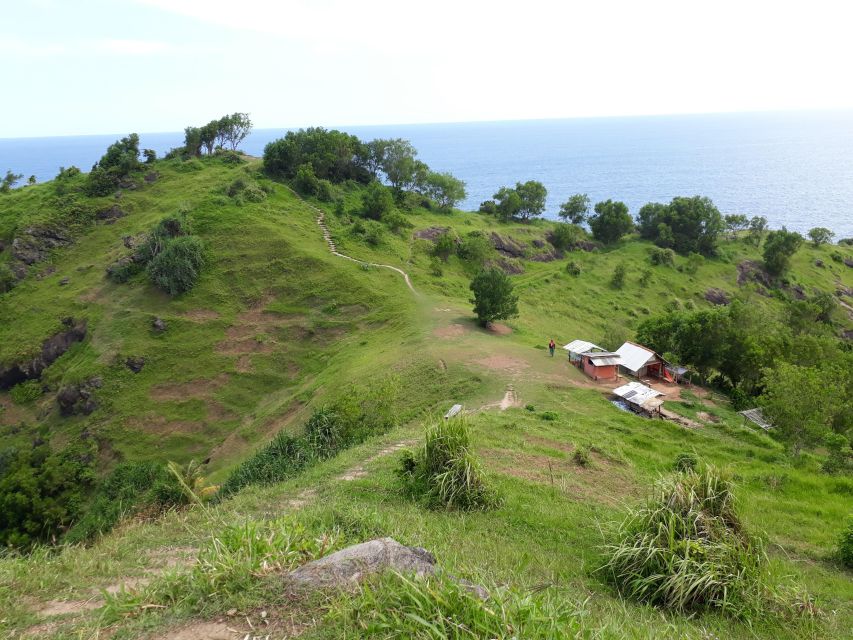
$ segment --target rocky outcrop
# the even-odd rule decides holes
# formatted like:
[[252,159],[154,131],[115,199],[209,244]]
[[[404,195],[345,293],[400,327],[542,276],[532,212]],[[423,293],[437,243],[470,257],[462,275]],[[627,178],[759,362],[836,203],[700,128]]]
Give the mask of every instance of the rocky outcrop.
[[125,365],[134,373],[140,373],[144,367],[146,362],[146,358],[139,356],[129,356],[125,361]]
[[508,275],[516,275],[524,273],[524,269],[523,265],[520,261],[504,257],[500,257],[499,259],[487,262],[487,266],[492,267],[497,267],[503,271]]
[[737,265],[738,274],[737,283],[742,286],[750,282],[754,282],[766,288],[773,288],[774,284],[772,276],[764,269],[763,265],[757,262],[749,260],[745,260]]
[[144,179],[147,184],[151,184],[157,180],[160,176],[159,172],[155,171],[151,171],[145,174]]
[[450,227],[428,227],[430,228],[415,231],[413,235],[415,239],[422,239],[432,241],[434,242],[437,238],[449,231]]
[[126,212],[121,209],[118,205],[115,204],[110,207],[96,213],[96,219],[101,222],[108,224],[114,223],[117,219],[127,216]]
[[730,305],[730,300],[728,294],[723,290],[716,288],[709,288],[704,295],[705,300],[715,305]]
[[489,237],[496,250],[502,255],[506,257],[517,258],[523,258],[526,254],[525,247],[510,237],[504,237],[494,232],[492,232]]
[[162,319],[156,316],[152,321],[152,329],[156,332],[161,333],[167,331],[167,323]]
[[96,377],[82,383],[63,386],[57,394],[57,401],[61,415],[65,416],[80,415],[90,415],[97,407],[97,403],[94,395],[94,391],[102,386],[102,380]]
[[34,226],[26,229],[19,235],[13,239],[11,246],[11,255],[13,262],[17,262],[18,270],[13,266],[13,272],[26,274],[26,267],[46,260],[53,249],[67,246],[72,243],[72,237],[65,231],[56,227],[46,226]]
[[64,330],[45,340],[38,355],[27,360],[6,366],[0,366],[0,389],[6,389],[26,380],[39,378],[42,372],[70,348],[73,343],[81,341],[86,337],[87,325],[85,320],[76,321],[71,318],[63,319]]
[[843,262],[847,267],[849,267],[853,268],[853,259],[844,257]]
[[549,262],[557,260],[563,257],[561,252],[552,247],[546,247],[544,250],[531,256],[529,259],[536,262]]

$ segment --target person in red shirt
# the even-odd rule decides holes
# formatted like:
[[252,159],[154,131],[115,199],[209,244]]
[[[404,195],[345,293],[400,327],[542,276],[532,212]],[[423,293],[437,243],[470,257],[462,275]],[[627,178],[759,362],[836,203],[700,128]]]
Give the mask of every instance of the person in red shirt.
[[550,339],[548,346],[550,352],[550,356],[554,358],[555,349],[556,345],[553,339]]

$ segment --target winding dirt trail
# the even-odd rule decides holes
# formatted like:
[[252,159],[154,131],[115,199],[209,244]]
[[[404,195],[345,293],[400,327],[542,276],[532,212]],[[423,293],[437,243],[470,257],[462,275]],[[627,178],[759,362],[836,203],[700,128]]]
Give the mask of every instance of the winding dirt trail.
[[322,232],[324,240],[325,240],[331,253],[336,256],[360,264],[375,267],[389,269],[398,273],[402,276],[407,286],[413,293],[417,294],[411,282],[409,275],[403,270],[395,266],[370,262],[354,258],[338,251],[330,232],[325,222],[325,212],[307,201],[292,188],[287,187],[289,191],[302,201],[305,205],[312,209],[317,215],[316,221]]

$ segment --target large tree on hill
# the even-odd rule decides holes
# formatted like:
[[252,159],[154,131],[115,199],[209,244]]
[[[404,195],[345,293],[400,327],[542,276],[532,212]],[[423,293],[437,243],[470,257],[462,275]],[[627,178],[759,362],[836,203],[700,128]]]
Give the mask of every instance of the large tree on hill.
[[423,189],[426,195],[432,199],[444,210],[449,210],[466,197],[465,183],[449,173],[441,173],[429,171],[425,177],[424,182]]
[[731,239],[735,239],[738,233],[747,229],[749,225],[749,220],[746,215],[740,214],[729,214],[724,216],[724,220],[727,231],[731,234]]
[[290,179],[294,177],[299,166],[310,162],[317,177],[335,182],[341,182],[350,179],[365,183],[369,182],[369,173],[366,167],[366,151],[363,144],[356,136],[335,130],[326,130],[320,126],[288,132],[284,137],[268,143],[264,150],[264,168],[269,175]]
[[251,133],[252,127],[252,123],[248,113],[242,113],[238,112],[220,119],[220,125],[222,132],[223,142],[228,144],[232,150],[236,150],[240,143]]
[[414,183],[418,168],[416,157],[418,152],[409,141],[402,139],[383,140],[380,146],[383,150],[379,167],[380,166],[388,181],[395,190],[400,191]]
[[547,190],[541,182],[531,180],[524,183],[518,182],[514,188],[502,187],[493,196],[496,203],[496,211],[499,218],[505,221],[515,218],[527,221],[531,218],[540,216],[544,212]]
[[791,258],[802,246],[804,239],[798,232],[790,232],[784,227],[780,230],[769,231],[765,243],[763,253],[764,266],[769,273],[775,276],[782,276],[790,267]]
[[633,230],[633,221],[628,212],[628,207],[624,202],[609,200],[597,203],[594,208],[595,214],[589,217],[588,221],[594,237],[605,244],[611,244],[616,242],[624,235]]
[[481,325],[485,326],[496,320],[508,319],[519,315],[517,306],[518,298],[513,292],[513,286],[508,276],[500,269],[493,267],[479,272],[469,284],[474,297],[471,301],[474,306],[474,311]]
[[826,244],[831,242],[835,235],[830,229],[822,227],[816,227],[809,230],[808,235],[815,247],[819,246],[822,244]]
[[591,203],[588,194],[573,194],[566,202],[562,203],[558,215],[561,219],[572,224],[579,225],[583,223],[588,215]]
[[713,255],[716,251],[717,238],[724,228],[723,216],[708,197],[674,197],[669,204],[649,203],[641,208],[638,215],[638,225],[642,237],[653,241],[660,246],[672,248],[679,253],[686,255],[692,252],[704,255]]

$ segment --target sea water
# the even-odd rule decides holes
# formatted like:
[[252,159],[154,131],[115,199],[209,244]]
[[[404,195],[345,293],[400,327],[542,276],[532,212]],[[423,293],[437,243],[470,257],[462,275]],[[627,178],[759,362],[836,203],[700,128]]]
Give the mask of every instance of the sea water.
[[[502,186],[528,180],[542,181],[548,189],[547,217],[555,217],[561,203],[574,193],[588,193],[593,203],[609,198],[625,201],[634,215],[645,202],[665,202],[677,195],[701,195],[710,197],[722,212],[766,216],[774,229],[782,226],[802,232],[816,226],[830,227],[839,237],[853,237],[853,111],[828,111],[607,118],[440,124],[336,127],[368,140],[376,137],[409,139],[419,151],[419,157],[437,171],[449,171],[466,182],[468,197],[461,208],[474,209]],[[55,176],[60,166],[76,165],[87,172],[110,143],[126,133],[106,135],[40,138],[0,139],[0,172],[9,169],[43,181]],[[182,143],[182,133],[141,133],[141,146],[162,153]],[[247,153],[260,156],[266,143],[285,134],[286,129],[259,129],[241,145]]]

